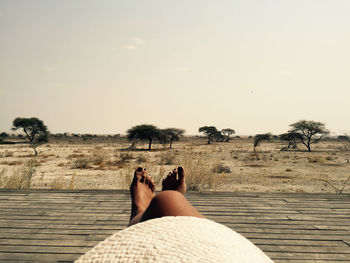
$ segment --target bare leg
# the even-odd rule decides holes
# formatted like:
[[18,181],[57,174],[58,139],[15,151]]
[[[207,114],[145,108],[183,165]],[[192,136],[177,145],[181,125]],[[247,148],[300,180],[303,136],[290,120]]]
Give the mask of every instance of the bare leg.
[[[137,202],[133,201],[133,194],[131,194],[132,202],[136,206],[134,210],[139,212],[134,213],[132,212],[130,220],[129,226],[135,224],[139,222],[144,221],[155,218],[166,216],[191,216],[203,218],[205,217],[199,213],[197,209],[192,206],[183,195],[186,189],[185,180],[185,173],[183,168],[179,167],[177,172],[176,169],[166,177],[163,181],[163,185],[162,192],[151,198],[146,209],[144,211],[144,204],[148,202],[143,202],[143,208],[137,208]],[[135,185],[137,186],[132,187],[134,192],[144,191],[151,192],[149,187],[137,187],[142,184],[137,184],[133,182],[132,186]],[[138,180],[137,176],[133,179]],[[178,179],[177,177],[177,173],[179,173]],[[138,194],[139,197],[143,194]]]
[[155,194],[155,185],[151,177],[147,174],[146,170],[145,170],[140,167],[135,171],[133,180],[130,186],[131,204],[131,210],[130,221],[129,226],[140,220],[143,213],[146,210]]

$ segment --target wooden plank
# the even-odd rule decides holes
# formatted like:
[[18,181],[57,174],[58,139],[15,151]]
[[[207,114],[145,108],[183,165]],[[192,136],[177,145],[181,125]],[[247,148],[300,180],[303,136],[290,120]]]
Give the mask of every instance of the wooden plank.
[[1,245],[0,248],[0,253],[2,252],[9,253],[13,252],[14,253],[49,253],[56,254],[54,253],[64,254],[68,254],[70,253],[75,254],[80,253],[78,254],[83,254],[87,252],[87,251],[92,248],[87,246],[80,247],[74,246],[76,247],[60,246],[36,246],[16,245],[17,246],[9,245]]
[[340,259],[334,260],[321,260],[317,259],[315,260],[297,259],[274,259],[274,262],[277,263],[347,263],[345,262],[349,263],[350,261],[348,260],[338,260]]
[[116,232],[125,228],[125,226],[119,226],[121,227],[115,226],[114,225],[114,229],[105,229],[93,230],[89,229],[85,230],[75,229],[44,229],[37,233],[44,234],[67,234],[72,235],[72,234],[76,235],[87,234],[85,235],[98,234],[104,235],[107,237],[111,235]]
[[98,242],[94,241],[76,240],[66,240],[68,239],[60,240],[43,240],[23,239],[0,239],[0,245],[16,245],[37,246],[54,246],[67,247],[65,246],[72,247],[77,247],[75,246],[82,247],[91,247],[95,246]]
[[282,259],[287,259],[314,260],[331,260],[335,261],[342,260],[340,261],[348,260],[349,262],[349,254],[344,254],[336,253],[338,254],[318,253],[306,253],[286,252],[266,252],[266,254],[274,260],[277,259],[281,260]]
[[242,232],[236,231],[239,233],[248,238],[248,239],[253,238],[263,238],[278,239],[293,240],[297,239],[308,240],[329,240],[331,241],[336,240],[340,241],[344,240],[350,236],[344,234],[342,235],[312,235],[294,234],[274,233],[257,233],[251,232],[253,233],[247,232]]
[[314,253],[321,254],[319,253],[328,254],[348,254],[348,258],[350,259],[350,247],[335,247],[323,246],[317,247],[313,246],[291,245],[287,246],[279,245],[258,245],[263,251],[268,252],[288,252],[299,253],[302,251],[303,255],[305,253]]
[[[189,192],[187,196],[190,202],[211,219],[224,224],[249,238],[270,255],[278,262],[346,262],[345,256],[349,256],[350,224],[350,195],[267,193],[243,193],[217,192],[207,193]],[[60,191],[43,190],[11,191],[0,190],[0,250],[0,261],[44,261],[75,260],[81,255],[73,252],[83,252],[119,229],[125,229],[130,211],[130,201],[128,191],[90,191],[86,190]],[[68,252],[75,256],[60,259],[59,255],[67,255]],[[23,251],[17,254],[20,258],[15,258],[12,254]],[[8,257],[2,260],[1,257]]]
[[79,254],[79,253],[70,254],[54,253],[19,253],[9,252],[7,253],[4,252],[0,253],[0,260],[4,262],[12,261],[12,260],[16,261],[29,262],[50,262],[69,261],[73,261],[79,258],[83,253]]
[[324,247],[347,247],[349,246],[342,241],[333,241],[325,240],[327,241],[321,240],[306,240],[296,239],[292,240],[284,239],[265,239],[251,238],[250,241],[257,245],[275,245],[298,246],[302,246],[307,247],[305,246]]
[[86,240],[86,238],[90,235],[84,234],[71,234],[73,235],[68,234],[64,235],[65,234],[27,234],[7,233],[0,233],[0,239],[6,239],[4,238],[11,239],[24,239],[43,240]]

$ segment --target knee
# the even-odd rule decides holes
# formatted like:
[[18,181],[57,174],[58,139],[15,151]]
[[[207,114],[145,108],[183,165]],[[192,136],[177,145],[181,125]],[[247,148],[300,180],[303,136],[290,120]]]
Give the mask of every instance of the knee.
[[153,198],[152,202],[159,205],[167,204],[176,202],[181,201],[186,198],[182,194],[177,191],[171,190],[165,190],[167,191],[163,191],[158,194]]

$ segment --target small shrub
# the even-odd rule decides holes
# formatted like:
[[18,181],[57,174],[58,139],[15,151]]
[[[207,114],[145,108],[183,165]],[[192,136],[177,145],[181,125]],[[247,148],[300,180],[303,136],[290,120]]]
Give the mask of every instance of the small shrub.
[[231,170],[229,166],[223,163],[219,163],[215,165],[213,169],[213,172],[218,173],[231,173]]
[[327,161],[325,157],[317,155],[308,155],[308,157],[307,158],[310,163],[316,163],[323,164],[327,164]]
[[90,163],[90,159],[86,157],[81,157],[83,158],[76,158],[72,160],[72,168],[75,169],[87,169],[91,168]]
[[134,159],[134,158],[133,154],[126,152],[122,153],[121,152],[119,159],[120,159],[120,163],[126,163],[133,159]]
[[140,155],[136,158],[136,162],[139,163],[143,163],[147,162],[147,158],[145,156],[141,155]]
[[328,156],[327,155],[326,160],[331,161],[333,161],[335,158],[332,156]]
[[291,172],[292,170],[293,169],[287,168],[286,167],[286,172]]
[[172,154],[165,154],[161,156],[161,159],[159,163],[161,165],[172,165],[174,164],[176,160],[176,156]]
[[14,153],[11,151],[5,150],[4,156],[7,157],[13,157]]
[[245,162],[254,161],[259,161],[261,160],[260,156],[256,153],[251,153],[247,155],[243,158],[244,163]]
[[104,163],[108,156],[108,152],[101,147],[99,146],[95,148],[94,148],[91,154],[91,160],[94,165],[102,165]]

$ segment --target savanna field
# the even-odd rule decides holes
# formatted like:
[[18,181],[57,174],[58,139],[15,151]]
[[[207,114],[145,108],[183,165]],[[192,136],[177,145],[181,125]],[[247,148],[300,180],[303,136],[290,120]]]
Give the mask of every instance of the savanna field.
[[205,138],[195,137],[185,137],[178,142],[174,142],[171,150],[168,145],[154,144],[151,151],[143,150],[148,148],[147,144],[138,143],[135,149],[130,149],[130,142],[124,137],[99,136],[88,140],[72,137],[68,138],[52,139],[47,143],[37,148],[38,155],[34,155],[33,150],[24,143],[16,144],[0,145],[0,187],[16,189],[128,189],[132,178],[134,169],[140,166],[145,167],[151,174],[160,188],[162,178],[171,170],[180,165],[184,167],[187,172],[187,183],[190,190],[201,190],[251,192],[296,192],[319,193],[350,193],[350,142],[334,139],[327,139],[313,145],[312,152],[307,152],[303,144],[298,144],[296,149],[280,151],[287,144],[276,139],[260,143],[254,152],[252,138],[234,138],[228,142],[214,142],[208,145]]

